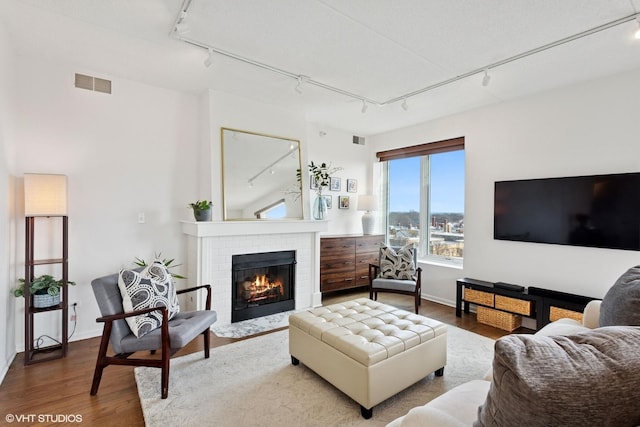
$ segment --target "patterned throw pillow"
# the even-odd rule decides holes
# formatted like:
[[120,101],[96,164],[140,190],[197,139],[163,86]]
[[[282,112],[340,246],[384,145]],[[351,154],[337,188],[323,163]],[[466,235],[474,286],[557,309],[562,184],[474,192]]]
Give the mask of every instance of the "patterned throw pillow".
[[[142,271],[138,272],[131,270],[120,270],[118,284],[123,300],[123,307],[125,312],[130,312],[147,308],[164,306],[168,308],[169,320],[179,312],[179,305],[173,280],[167,269],[161,261],[156,260]],[[162,321],[162,313],[158,311],[127,318],[126,320],[133,334],[139,338],[159,327]]]
[[396,252],[394,249],[382,244],[380,252],[380,278],[407,280],[413,280],[416,272],[416,269],[414,263],[414,250],[413,245],[408,245],[403,247]]

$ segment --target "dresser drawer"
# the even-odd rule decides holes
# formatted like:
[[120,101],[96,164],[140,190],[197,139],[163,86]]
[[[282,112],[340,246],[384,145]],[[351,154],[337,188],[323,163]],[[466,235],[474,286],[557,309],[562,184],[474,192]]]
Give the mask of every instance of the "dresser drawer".
[[356,244],[354,238],[322,238],[320,248],[321,260],[325,257],[354,257]]
[[343,272],[350,272],[353,274],[355,268],[355,264],[352,257],[350,258],[332,258],[328,259],[322,258],[320,264],[320,274],[334,273]]
[[353,272],[349,273],[330,273],[321,275],[321,281],[320,288],[321,292],[343,289],[345,289],[356,286],[356,281],[354,280],[354,276]]
[[380,249],[380,244],[384,242],[384,237],[381,235],[373,235],[371,236],[363,236],[358,238],[356,242],[356,254],[365,253],[373,253],[378,254]]

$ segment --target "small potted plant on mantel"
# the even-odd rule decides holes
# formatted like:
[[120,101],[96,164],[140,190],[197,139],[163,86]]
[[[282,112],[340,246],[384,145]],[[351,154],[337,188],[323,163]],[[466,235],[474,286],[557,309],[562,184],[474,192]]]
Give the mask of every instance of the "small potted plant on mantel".
[[188,205],[193,209],[194,215],[196,221],[211,221],[211,214],[212,202],[205,200],[198,200],[195,202]]
[[[45,274],[35,278],[30,282],[29,289],[29,293],[34,296],[34,307],[39,308],[54,306],[60,303],[60,290],[63,285],[63,281],[54,279],[53,276]],[[16,288],[11,291],[15,297],[25,297],[25,281],[24,277],[19,279],[20,285]],[[67,285],[75,285],[76,283],[72,281],[67,281]]]

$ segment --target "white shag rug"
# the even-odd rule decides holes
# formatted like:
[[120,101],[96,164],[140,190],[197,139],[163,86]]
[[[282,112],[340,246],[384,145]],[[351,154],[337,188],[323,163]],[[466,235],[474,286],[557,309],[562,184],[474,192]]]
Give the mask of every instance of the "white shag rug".
[[174,426],[290,426],[383,426],[417,406],[422,405],[448,390],[469,380],[482,378],[492,364],[494,340],[452,326],[448,326],[448,345],[447,364],[442,377],[429,376],[373,408],[373,417],[369,420],[362,419],[359,405],[301,363],[297,366],[292,366],[288,348],[288,329],[212,349],[210,359],[204,359],[202,351],[171,360],[169,395],[167,399],[160,399],[160,370],[156,368],[136,367],[135,376],[145,421],[147,427]]

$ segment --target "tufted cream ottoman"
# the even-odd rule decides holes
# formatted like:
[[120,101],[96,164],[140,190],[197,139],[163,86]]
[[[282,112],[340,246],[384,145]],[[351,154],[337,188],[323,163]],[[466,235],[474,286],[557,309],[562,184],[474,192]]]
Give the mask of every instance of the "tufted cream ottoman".
[[289,316],[289,349],[293,364],[297,365],[300,361],[361,405],[362,416],[369,419],[372,415],[372,407],[425,377],[432,372],[439,376],[443,375],[446,358],[446,325],[438,321],[365,298],[361,298],[346,302],[316,308]]

